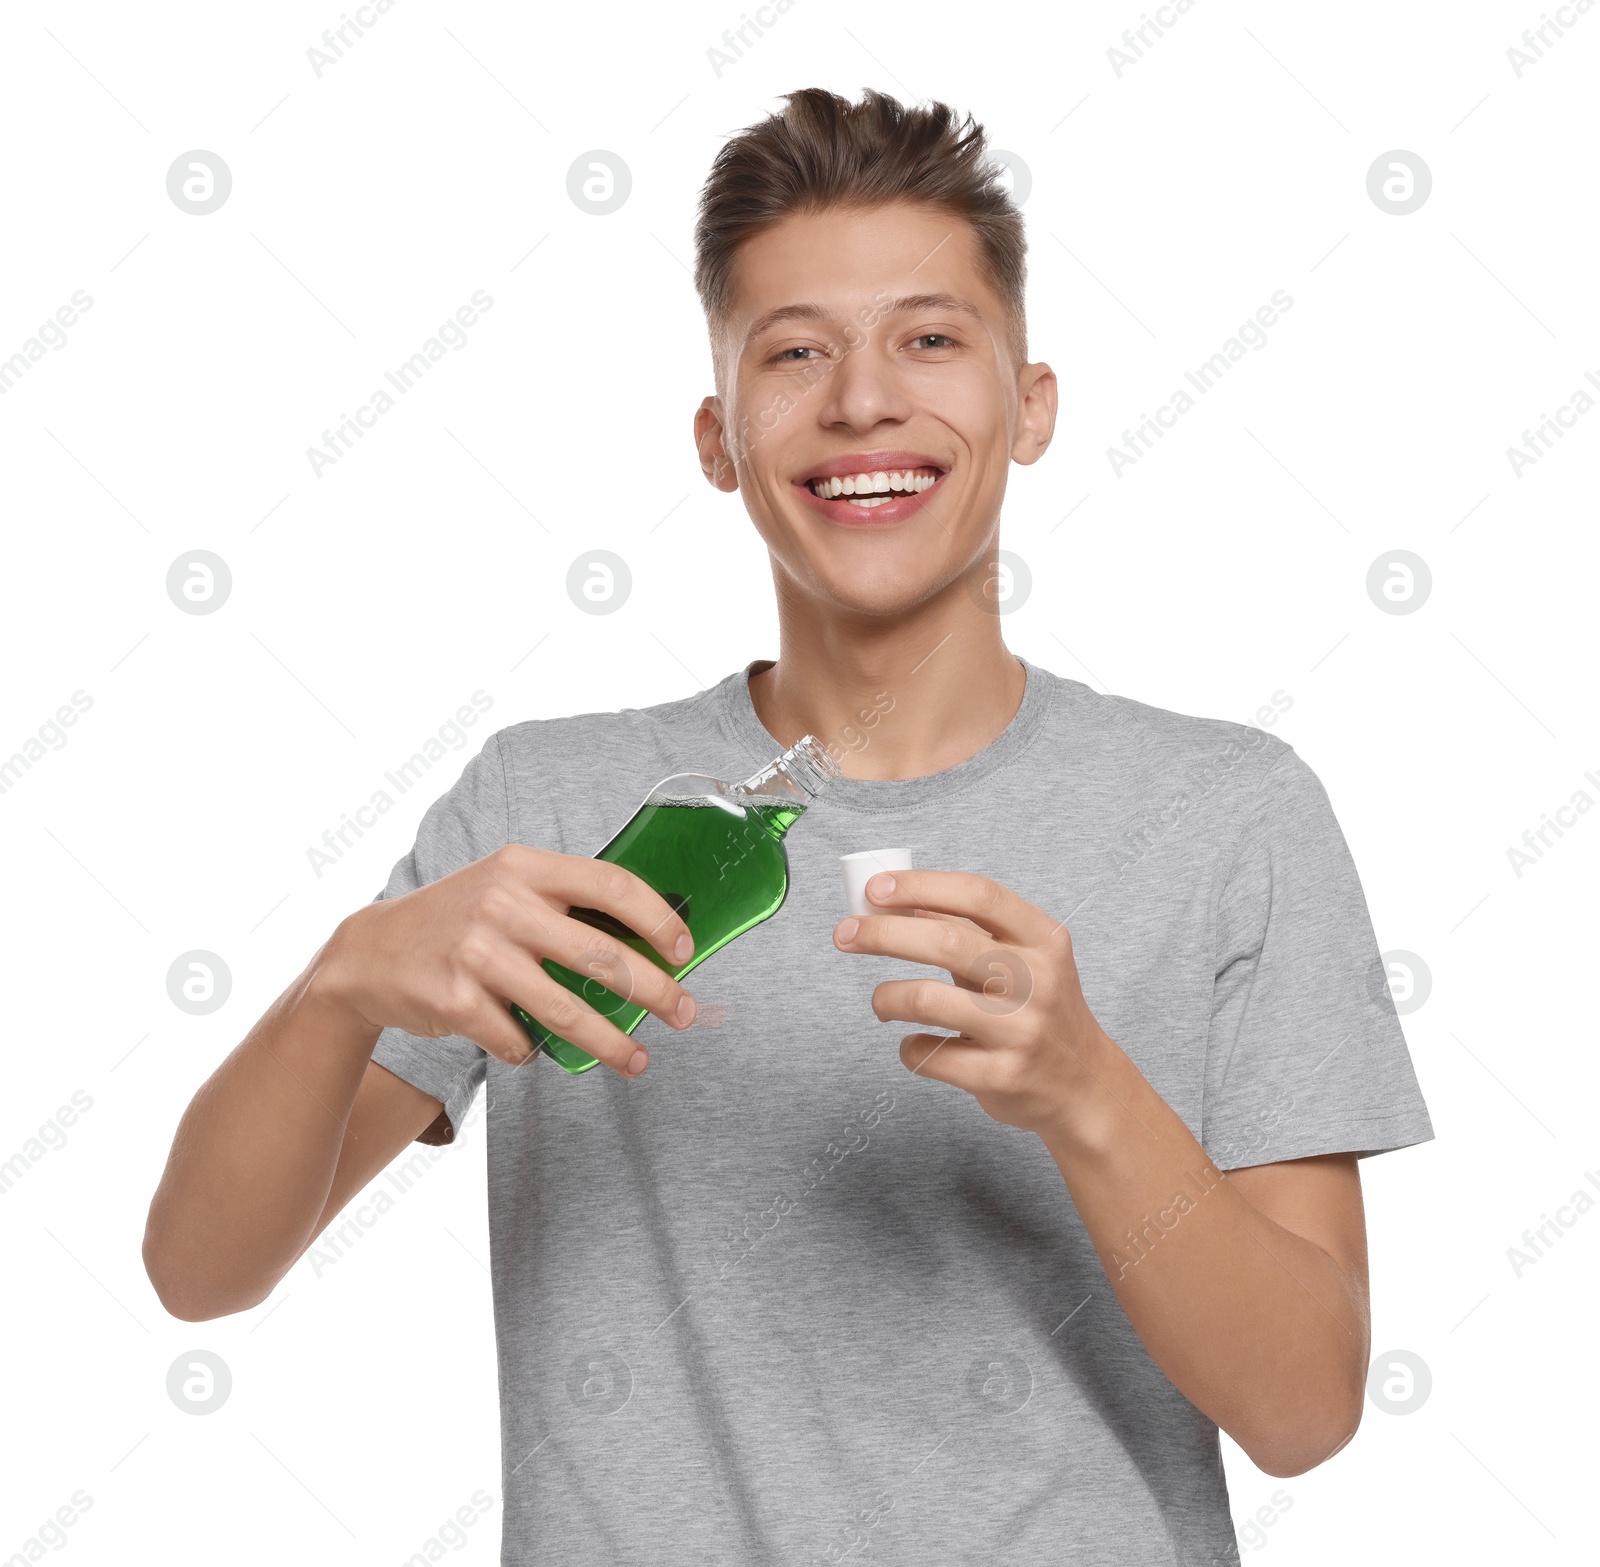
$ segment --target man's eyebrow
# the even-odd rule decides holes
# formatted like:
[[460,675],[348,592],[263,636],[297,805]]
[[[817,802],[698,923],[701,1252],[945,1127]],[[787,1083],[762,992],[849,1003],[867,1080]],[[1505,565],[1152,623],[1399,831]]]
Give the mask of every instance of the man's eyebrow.
[[[981,321],[981,313],[969,302],[954,295],[942,293],[922,293],[893,299],[881,311],[882,316],[940,311],[964,314]],[[829,313],[815,302],[802,302],[778,307],[765,313],[753,323],[745,341],[752,341],[773,327],[791,321],[816,321],[826,319]]]

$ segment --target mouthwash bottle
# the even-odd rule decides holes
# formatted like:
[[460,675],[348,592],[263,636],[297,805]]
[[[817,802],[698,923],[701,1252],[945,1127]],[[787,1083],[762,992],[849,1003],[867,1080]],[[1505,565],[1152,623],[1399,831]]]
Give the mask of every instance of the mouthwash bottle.
[[[696,944],[692,957],[680,967],[667,962],[646,939],[605,911],[574,905],[568,915],[605,931],[679,980],[721,948],[778,911],[788,891],[788,862],[783,840],[787,832],[842,769],[824,744],[809,734],[742,783],[728,783],[698,774],[677,774],[658,783],[631,819],[594,857],[626,867],[652,886],[685,921]],[[648,1014],[646,1008],[606,987],[597,976],[579,974],[552,959],[544,959],[543,969],[627,1034]],[[598,1064],[597,1058],[551,1031],[514,1002],[510,1009],[535,1046],[570,1073],[582,1073]]]

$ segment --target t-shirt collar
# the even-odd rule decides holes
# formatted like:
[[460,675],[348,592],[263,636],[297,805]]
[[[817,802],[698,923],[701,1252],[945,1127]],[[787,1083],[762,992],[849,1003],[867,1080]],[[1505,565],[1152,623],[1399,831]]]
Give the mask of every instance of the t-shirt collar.
[[[1005,728],[981,750],[955,766],[918,777],[894,780],[839,778],[828,785],[821,802],[827,805],[870,812],[902,810],[957,791],[963,791],[1015,761],[1032,741],[1051,701],[1053,683],[1051,673],[1013,653],[1026,672],[1026,684],[1020,705]],[[772,661],[755,659],[719,683],[720,713],[725,730],[750,760],[752,769],[782,753],[786,745],[766,729],[753,706],[749,686],[750,673]],[[847,737],[818,736],[824,743],[837,738],[839,755],[848,769],[851,746]],[[879,721],[891,724],[893,711],[891,707]]]

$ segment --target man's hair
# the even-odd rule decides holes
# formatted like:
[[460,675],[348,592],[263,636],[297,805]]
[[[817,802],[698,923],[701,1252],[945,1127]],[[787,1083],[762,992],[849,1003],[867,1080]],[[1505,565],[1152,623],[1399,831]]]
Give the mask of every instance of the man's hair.
[[1003,183],[1004,166],[989,159],[983,127],[940,102],[910,108],[869,87],[858,104],[819,87],[783,94],[787,107],[739,133],[719,149],[701,193],[695,236],[695,285],[713,333],[732,308],[734,262],[741,244],[783,218],[836,206],[863,209],[898,200],[922,203],[967,221],[975,232],[983,275],[1005,306],[1008,347],[1018,368],[1027,361],[1025,308],[1026,244],[1022,217]]

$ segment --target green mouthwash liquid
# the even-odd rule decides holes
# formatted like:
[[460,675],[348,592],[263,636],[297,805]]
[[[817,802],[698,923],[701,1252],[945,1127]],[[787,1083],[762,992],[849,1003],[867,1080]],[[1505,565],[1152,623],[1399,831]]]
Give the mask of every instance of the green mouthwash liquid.
[[[602,910],[573,906],[569,916],[598,927],[679,980],[737,937],[776,913],[788,891],[788,863],[783,838],[827,783],[842,773],[829,750],[809,735],[743,783],[727,783],[697,774],[676,775],[659,783],[631,819],[594,857],[628,868],[658,892],[686,922],[696,944],[692,958],[680,967],[667,963],[645,937]],[[649,1011],[604,984],[625,976],[581,974],[551,959],[544,959],[543,969],[624,1032],[631,1034]],[[572,1074],[597,1066],[597,1058],[554,1033],[514,1002],[511,1011],[536,1047]]]

